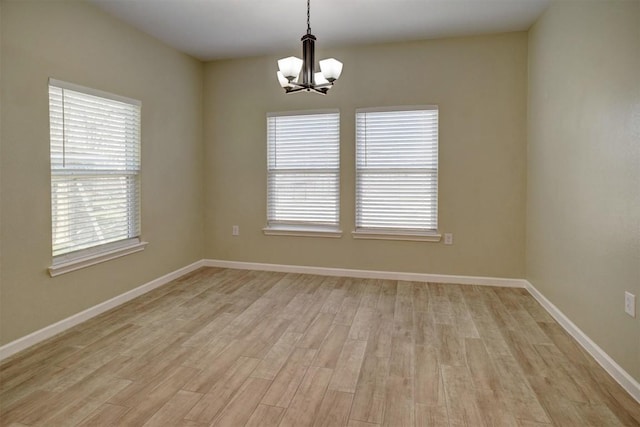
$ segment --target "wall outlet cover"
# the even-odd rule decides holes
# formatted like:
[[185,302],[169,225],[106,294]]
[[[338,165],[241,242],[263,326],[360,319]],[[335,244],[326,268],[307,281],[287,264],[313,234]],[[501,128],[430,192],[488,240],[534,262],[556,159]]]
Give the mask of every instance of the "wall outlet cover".
[[635,295],[627,291],[625,291],[625,312],[632,317],[635,317],[635,305],[636,307],[635,299],[636,299]]

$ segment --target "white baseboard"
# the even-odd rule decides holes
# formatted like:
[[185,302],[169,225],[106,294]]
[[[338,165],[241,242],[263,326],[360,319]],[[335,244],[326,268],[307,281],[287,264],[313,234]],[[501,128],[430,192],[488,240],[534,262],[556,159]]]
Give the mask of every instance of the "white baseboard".
[[336,276],[360,278],[397,280],[476,285],[525,288],[527,281],[522,279],[508,278],[497,278],[477,276],[450,275],[383,271],[319,267],[275,264],[232,261],[222,260],[204,259],[204,266],[248,270],[254,270],[278,272],[322,275],[327,276]]
[[413,281],[478,285],[486,285],[508,287],[525,288],[576,341],[638,402],[640,402],[640,384],[607,354],[545,297],[526,279],[498,278],[470,276],[446,275],[349,269],[301,266],[205,259],[204,266],[238,269],[269,271],[290,273],[313,274],[329,276]]
[[552,303],[528,281],[526,281],[525,287],[528,291],[550,314],[599,364],[637,401],[640,403],[640,383],[636,380],[619,365],[602,349],[594,342]]
[[16,340],[6,344],[0,348],[0,361],[1,361],[27,348],[43,341],[68,329],[130,300],[150,291],[186,274],[199,268],[205,266],[202,259],[187,266],[174,271],[131,290],[87,309]]
[[129,291],[103,302],[0,347],[0,361],[5,359],[25,349],[41,342],[85,321],[182,276],[202,267],[216,267],[238,269],[296,273],[363,278],[398,280],[464,284],[489,285],[495,286],[524,288],[527,281],[520,279],[496,278],[469,276],[443,275],[417,273],[395,272],[302,266],[258,263],[203,259],[167,274]]
[[204,259],[167,274],[129,291],[0,347],[0,362],[20,351],[45,340],[74,326],[195,270],[202,267],[212,267],[294,273],[361,278],[416,281],[428,282],[525,288],[584,349],[635,399],[640,403],[640,384],[620,366],[528,281],[524,279],[432,274],[317,267]]

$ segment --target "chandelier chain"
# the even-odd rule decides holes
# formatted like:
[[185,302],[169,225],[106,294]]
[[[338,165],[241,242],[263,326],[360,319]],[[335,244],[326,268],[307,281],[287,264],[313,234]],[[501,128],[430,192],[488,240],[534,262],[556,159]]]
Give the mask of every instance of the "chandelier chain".
[[310,23],[310,0],[307,0],[307,34],[311,34]]

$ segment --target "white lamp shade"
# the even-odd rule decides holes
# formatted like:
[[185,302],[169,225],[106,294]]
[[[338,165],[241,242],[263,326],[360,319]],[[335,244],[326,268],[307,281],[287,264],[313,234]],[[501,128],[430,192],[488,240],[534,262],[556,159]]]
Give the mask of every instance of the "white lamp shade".
[[315,85],[320,85],[329,84],[330,82],[326,79],[325,78],[321,72],[316,72],[314,75],[314,81]]
[[342,71],[343,65],[341,62],[333,58],[323,60],[319,61],[320,68],[324,78],[330,82],[337,80],[340,76]]
[[283,72],[278,71],[277,73],[277,77],[280,84],[282,88],[286,88],[291,86],[290,85],[288,79],[281,73]]
[[303,60],[292,56],[278,60],[278,66],[280,71],[284,77],[290,81],[295,79],[299,74],[302,68],[303,64]]

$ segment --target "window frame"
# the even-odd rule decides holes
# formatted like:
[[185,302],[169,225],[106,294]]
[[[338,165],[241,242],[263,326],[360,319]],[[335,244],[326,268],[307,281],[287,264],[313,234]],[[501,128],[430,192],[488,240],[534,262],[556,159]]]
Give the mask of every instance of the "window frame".
[[[340,159],[340,109],[328,109],[304,110],[277,112],[270,112],[266,114],[267,138],[266,156],[267,164],[266,214],[266,225],[262,230],[265,235],[311,237],[322,237],[339,238],[343,235],[340,226],[340,180],[341,176]],[[271,167],[271,142],[270,120],[275,117],[286,117],[320,115],[329,114],[337,116],[337,128],[336,132],[337,142],[337,165],[332,168],[296,168],[295,172],[309,172],[333,174],[336,179],[335,189],[336,219],[335,224],[311,224],[295,221],[280,221],[272,219],[271,201],[272,193],[272,178],[278,172]]]
[[[63,150],[66,142],[66,136],[53,136],[54,124],[52,117],[52,106],[55,101],[52,97],[52,90],[57,89],[61,90],[63,114],[62,122],[65,122],[64,108],[65,90],[103,99],[127,104],[137,109],[134,119],[141,121],[141,102],[137,100],[91,88],[55,79],[49,78],[47,88],[49,107],[49,137],[50,185],[51,241],[52,265],[48,268],[49,274],[53,277],[143,250],[148,243],[141,240],[141,206],[140,183],[141,168],[140,155],[141,145],[140,124],[137,125],[137,135],[135,135],[135,148],[138,152],[137,168],[134,170],[129,168],[119,169],[105,167],[104,172],[99,172],[89,167],[82,168],[82,163],[76,167],[58,166],[59,160],[54,159],[54,139],[56,145],[62,142]],[[102,243],[93,241],[93,245],[83,248],[68,250],[54,255],[54,242],[56,225],[54,221],[56,217],[54,213],[56,196],[53,183],[62,181],[66,177],[77,177],[85,179],[91,182],[92,177],[103,177],[105,176],[134,178],[133,184],[125,185],[127,198],[135,197],[134,201],[127,205],[127,237]],[[100,151],[87,151],[93,155],[99,155]],[[133,228],[135,236],[131,233]],[[135,225],[131,226],[133,220]]]
[[[399,106],[364,108],[357,108],[355,114],[355,164],[354,177],[355,185],[354,192],[355,196],[354,229],[351,236],[356,239],[399,240],[429,242],[439,242],[442,237],[438,230],[439,224],[438,194],[439,190],[439,145],[440,140],[439,121],[439,106],[434,104],[425,105]],[[362,169],[359,165],[360,145],[358,140],[359,128],[358,114],[363,113],[418,111],[435,110],[438,114],[437,122],[436,151],[436,166],[433,172],[436,186],[435,195],[435,221],[436,225],[434,229],[400,228],[368,227],[364,227],[359,224],[360,215],[361,177]],[[409,168],[393,168],[395,172],[411,170]],[[383,173],[384,168],[379,168],[379,173]],[[434,169],[425,166],[424,170]]]

